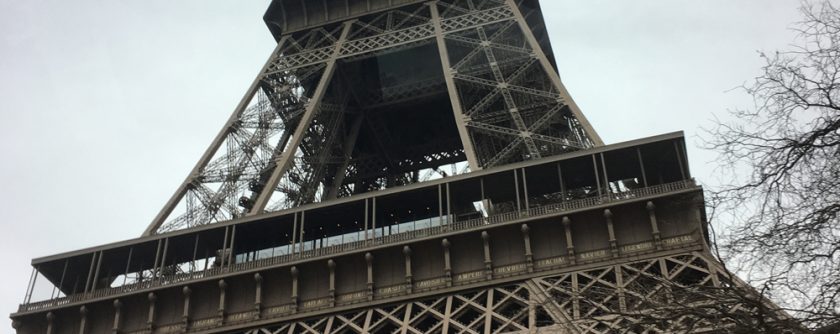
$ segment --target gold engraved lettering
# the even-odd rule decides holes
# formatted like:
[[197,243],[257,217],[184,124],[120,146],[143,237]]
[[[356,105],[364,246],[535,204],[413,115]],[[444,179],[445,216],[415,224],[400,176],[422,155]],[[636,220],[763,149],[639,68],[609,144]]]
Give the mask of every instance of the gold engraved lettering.
[[476,271],[472,272],[464,273],[456,275],[456,280],[459,281],[469,280],[482,278],[485,276],[484,275],[483,271]]
[[663,242],[666,245],[676,245],[685,243],[689,243],[693,241],[693,237],[690,235],[682,235],[684,236],[680,236],[664,239]]
[[645,243],[641,243],[628,245],[623,246],[620,248],[622,252],[633,252],[645,250],[650,249],[652,248],[652,244],[649,242],[643,242]]
[[495,268],[494,267],[494,272],[498,274],[504,274],[516,272],[525,270],[526,266],[523,264],[517,264],[515,265],[511,265]]
[[540,267],[545,267],[549,266],[562,265],[566,263],[566,259],[563,257],[557,257],[553,258],[543,259],[536,261],[536,265]]
[[427,288],[443,284],[444,280],[441,278],[435,278],[437,279],[432,279],[428,280],[420,281],[416,283],[416,287],[419,288]]
[[326,304],[327,302],[327,300],[323,299],[318,299],[316,300],[312,300],[304,302],[303,305],[304,308],[309,308],[322,306]]
[[588,260],[602,257],[606,256],[606,251],[604,250],[597,250],[599,251],[595,251],[583,253],[580,254],[580,258],[583,260]]
[[377,290],[378,295],[379,294],[390,294],[399,292],[403,290],[403,285],[398,285],[400,286],[394,286],[381,288]]

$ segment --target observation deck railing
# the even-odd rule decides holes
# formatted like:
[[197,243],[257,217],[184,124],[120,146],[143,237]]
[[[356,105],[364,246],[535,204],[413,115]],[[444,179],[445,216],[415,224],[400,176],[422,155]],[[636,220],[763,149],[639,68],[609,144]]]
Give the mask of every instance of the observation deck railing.
[[560,201],[527,209],[496,214],[484,217],[460,221],[454,220],[447,224],[382,236],[376,238],[305,250],[292,254],[284,254],[223,267],[211,268],[200,271],[167,275],[150,280],[114,287],[98,289],[88,293],[82,293],[54,299],[19,305],[18,312],[29,312],[58,307],[76,302],[95,299],[175,285],[185,282],[221,276],[233,272],[238,272],[271,267],[305,259],[356,251],[375,246],[397,244],[411,240],[509,222],[519,219],[532,219],[610,203],[617,203],[684,190],[697,187],[693,178],[681,181],[597,196],[580,199]]

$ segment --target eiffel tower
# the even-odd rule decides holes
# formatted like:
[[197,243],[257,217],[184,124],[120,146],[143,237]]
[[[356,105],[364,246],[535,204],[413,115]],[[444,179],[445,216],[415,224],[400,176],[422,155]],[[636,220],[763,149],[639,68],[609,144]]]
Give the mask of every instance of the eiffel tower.
[[[673,133],[605,146],[561,82],[538,0],[327,0],[319,1],[273,0],[264,18],[277,44],[262,70],[208,149],[140,238],[36,259],[24,302],[12,317],[17,333],[488,333],[546,333],[676,332],[695,325],[698,331],[715,331],[721,324],[688,317],[647,324],[627,314],[646,311],[652,300],[679,301],[674,286],[742,286],[710,254],[702,189],[691,178],[682,133]],[[45,300],[32,300],[36,285],[45,281],[52,291]]]

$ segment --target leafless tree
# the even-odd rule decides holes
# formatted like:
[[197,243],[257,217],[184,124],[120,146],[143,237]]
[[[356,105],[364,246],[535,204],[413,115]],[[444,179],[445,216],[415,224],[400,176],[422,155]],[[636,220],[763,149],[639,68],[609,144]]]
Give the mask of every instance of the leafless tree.
[[731,177],[724,186],[713,191],[711,197],[719,214],[715,226],[721,233],[718,243],[731,269],[748,278],[751,283],[809,327],[823,333],[840,333],[840,10],[828,0],[816,3],[804,2],[802,8],[803,20],[793,25],[799,36],[789,50],[759,54],[766,61],[760,76],[741,88],[755,100],[754,108],[731,111],[731,118],[720,122],[704,136],[708,147],[717,151],[726,175]]

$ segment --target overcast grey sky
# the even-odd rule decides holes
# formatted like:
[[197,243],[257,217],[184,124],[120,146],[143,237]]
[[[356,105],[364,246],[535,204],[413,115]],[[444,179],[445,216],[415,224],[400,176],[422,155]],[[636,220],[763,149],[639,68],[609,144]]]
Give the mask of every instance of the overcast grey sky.
[[[0,312],[11,313],[23,297],[32,258],[138,236],[180,183],[228,117],[270,53],[274,42],[260,19],[269,1],[149,0],[144,1],[90,0],[0,0],[0,239],[0,253],[5,257],[0,288]],[[751,100],[741,92],[729,90],[758,75],[762,62],[756,51],[785,48],[795,36],[788,28],[798,17],[799,0],[542,0],[561,77],[580,107],[608,144],[678,130],[686,131],[693,175],[706,184],[714,184],[713,154],[696,149],[701,126],[709,127],[714,114],[724,116],[726,109],[751,106]]]

